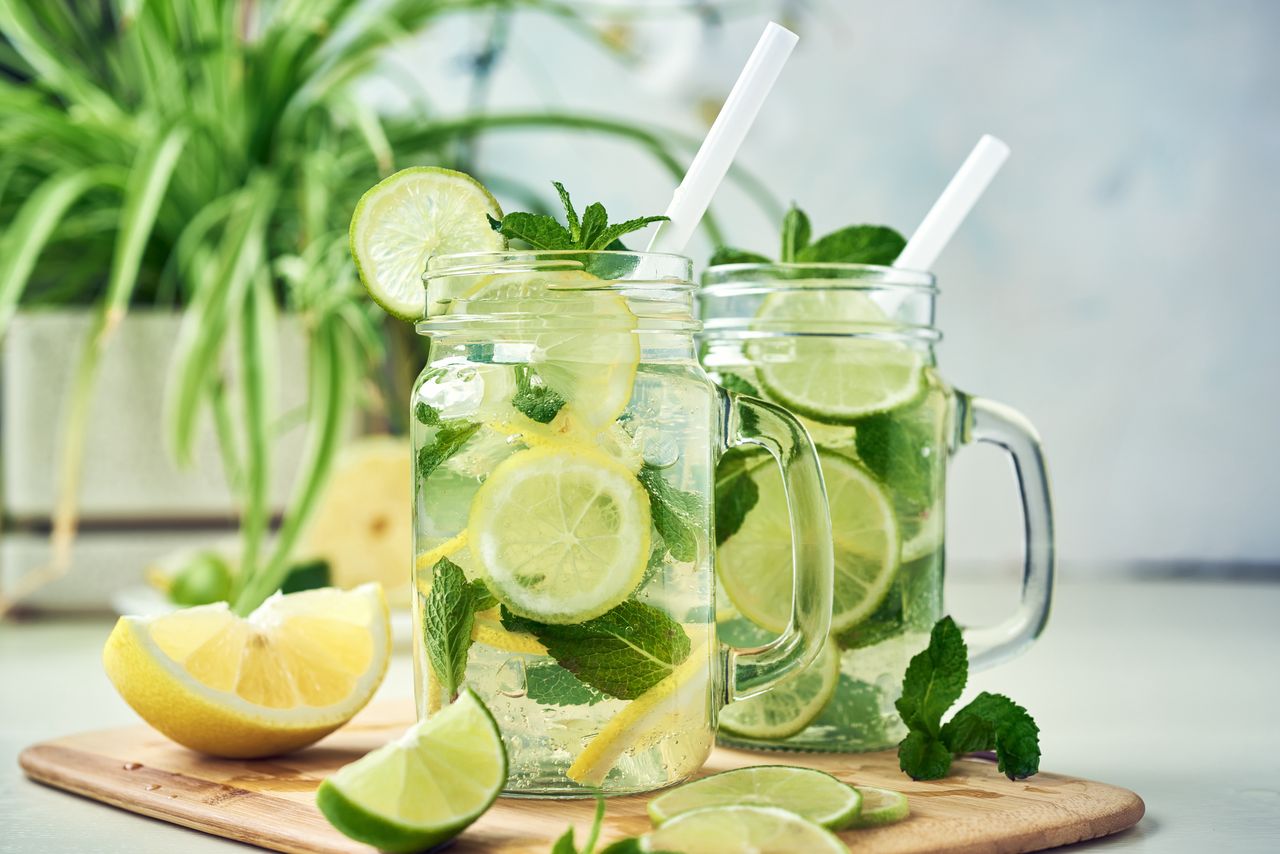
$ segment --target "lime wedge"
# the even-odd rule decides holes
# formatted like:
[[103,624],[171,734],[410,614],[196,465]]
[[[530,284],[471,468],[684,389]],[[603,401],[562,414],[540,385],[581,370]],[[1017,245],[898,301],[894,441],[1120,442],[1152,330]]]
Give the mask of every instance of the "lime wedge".
[[478,181],[462,172],[436,167],[411,167],[391,175],[366,192],[355,207],[350,228],[350,248],[360,276],[373,299],[390,314],[409,321],[424,316],[426,295],[422,279],[428,257],[435,254],[494,251],[505,248],[505,239],[491,228],[485,215],[501,218],[502,214],[497,201]]
[[[569,778],[585,786],[599,786],[624,753],[643,749],[668,738],[668,749],[664,758],[665,766],[676,775],[683,769],[690,774],[702,764],[711,748],[711,732],[702,732],[708,709],[708,687],[709,673],[707,649],[704,645],[692,650],[687,659],[669,675],[632,701],[608,721],[575,759],[566,773]],[[688,732],[688,737],[669,739],[671,733]]]
[[874,787],[859,786],[855,789],[862,795],[862,808],[850,827],[861,828],[874,827],[897,822],[907,817],[909,813],[909,805],[906,796],[898,792]]
[[799,674],[758,695],[732,703],[722,710],[719,717],[720,727],[729,734],[758,739],[782,739],[800,732],[816,718],[834,694],[839,677],[839,650],[829,638],[822,650],[812,664]]
[[716,774],[686,784],[649,801],[648,812],[655,825],[660,826],[676,816],[698,809],[727,806],[753,806],[774,807],[787,810],[824,827],[838,829],[849,825],[858,815],[862,800],[857,791],[828,774],[814,769],[778,765],[746,767]]
[[675,817],[644,837],[641,846],[644,850],[681,852],[685,854],[839,854],[848,854],[849,849],[830,831],[792,812],[774,807],[750,806],[725,806],[694,810]]
[[889,322],[879,307],[865,294],[813,289],[773,293],[763,301],[754,321],[759,328],[777,329],[802,324],[806,331],[831,334],[760,339],[748,346],[748,353],[757,368],[758,379],[769,394],[797,414],[826,423],[845,424],[864,416],[892,409],[916,399],[924,390],[924,359],[917,350],[891,339],[849,337],[848,332],[883,332]]
[[[819,452],[832,522],[835,565],[832,634],[842,632],[869,616],[883,600],[896,574],[901,547],[897,523],[889,497],[875,479],[852,461],[836,453]],[[758,625],[778,633],[788,625],[792,598],[790,526],[783,485],[775,468],[766,466],[749,475],[757,481],[759,500],[746,516],[740,529],[718,547],[717,568],[726,593],[741,614]]]
[[583,271],[567,270],[551,273],[505,273],[488,276],[450,306],[451,313],[500,314],[508,324],[518,317],[525,320],[524,326],[515,326],[498,334],[533,343],[529,363],[545,383],[565,400],[569,415],[590,430],[601,430],[619,417],[630,402],[640,359],[639,340],[635,333],[639,322],[623,297],[607,289],[607,283]]
[[573,624],[599,616],[624,601],[641,582],[649,554],[650,516],[648,495],[634,475],[620,463],[593,448],[564,445],[538,447],[516,453],[497,466],[476,493],[470,510],[468,542],[492,593],[515,614],[546,623]]
[[317,806],[333,825],[347,836],[387,852],[417,852],[451,839],[482,815],[497,797],[507,778],[507,758],[498,727],[484,704],[467,688],[454,703],[409,729],[402,737],[372,752],[324,780],[317,793]]

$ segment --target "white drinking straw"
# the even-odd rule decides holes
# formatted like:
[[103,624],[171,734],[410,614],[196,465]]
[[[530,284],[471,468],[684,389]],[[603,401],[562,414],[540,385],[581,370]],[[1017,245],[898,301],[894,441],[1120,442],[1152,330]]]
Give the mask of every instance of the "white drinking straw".
[[683,250],[705,213],[744,139],[798,40],[798,35],[771,21],[767,26],[676,191],[665,213],[671,220],[660,224],[648,247],[648,251],[679,253]]
[[1009,156],[1010,148],[1006,143],[991,135],[984,134],[928,213],[893,264],[897,268],[926,271],[931,269],[940,254]]

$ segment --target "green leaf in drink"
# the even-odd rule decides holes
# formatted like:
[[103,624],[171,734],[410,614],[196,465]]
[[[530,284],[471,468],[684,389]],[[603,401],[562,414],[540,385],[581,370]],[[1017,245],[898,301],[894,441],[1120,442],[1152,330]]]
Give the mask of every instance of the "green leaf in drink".
[[662,610],[633,600],[627,600],[599,617],[575,624],[546,624],[518,617],[504,607],[502,611],[502,625],[509,631],[524,632],[534,635],[558,663],[588,685],[617,699],[634,700],[668,676],[690,655],[691,643],[682,626]]
[[542,705],[559,707],[593,705],[608,699],[605,695],[580,680],[571,672],[558,664],[550,663],[532,664],[526,668],[526,692],[529,699]]
[[441,421],[439,410],[422,401],[418,401],[414,408],[414,415],[417,421],[422,424],[428,426],[440,425]]
[[430,591],[426,598],[423,611],[423,629],[426,651],[432,674],[446,700],[455,696],[464,682],[475,612],[493,606],[494,601],[483,587],[467,580],[461,568],[447,558],[442,557],[433,567]]
[[904,522],[918,518],[933,506],[936,492],[935,485],[939,464],[939,450],[937,446],[935,413],[925,404],[905,410],[901,408],[859,419],[855,425],[855,446],[859,460],[889,488],[900,519]]
[[673,558],[682,561],[695,561],[698,553],[698,531],[703,523],[703,511],[702,502],[696,494],[677,489],[668,484],[660,469],[646,464],[641,469],[637,476],[649,495],[652,520]]
[[553,420],[565,404],[564,398],[553,389],[546,385],[538,378],[534,369],[519,365],[516,369],[516,392],[512,398],[512,405],[525,416],[538,423],[546,424]]
[[721,544],[740,529],[749,512],[755,507],[759,499],[759,488],[752,474],[758,467],[771,463],[766,453],[753,448],[732,448],[725,453],[717,465],[715,487],[715,521],[717,545]]
[[434,439],[419,450],[417,457],[417,473],[420,480],[425,481],[439,466],[456,453],[479,431],[482,425],[477,422],[457,420],[440,423]]

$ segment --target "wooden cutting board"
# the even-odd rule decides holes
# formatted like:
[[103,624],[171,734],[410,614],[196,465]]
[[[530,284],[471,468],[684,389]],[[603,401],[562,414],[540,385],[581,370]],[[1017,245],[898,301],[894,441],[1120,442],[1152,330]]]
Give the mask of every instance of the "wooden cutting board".
[[[333,829],[314,807],[314,791],[324,777],[402,732],[412,719],[412,706],[393,703],[371,707],[344,728],[310,749],[271,760],[218,760],[189,752],[145,726],[80,734],[31,746],[20,755],[20,765],[36,781],[148,816],[276,851],[327,854],[371,854],[373,849],[352,842]],[[865,754],[762,753],[718,748],[704,767],[703,774],[754,764],[795,764],[822,769],[847,782],[894,788],[909,795],[911,817],[885,828],[843,832],[842,837],[858,852],[1029,852],[1112,834],[1138,823],[1145,806],[1135,792],[1049,772],[1013,783],[999,774],[993,762],[976,759],[957,760],[948,779],[914,783],[899,771],[895,752]],[[452,852],[545,852],[570,823],[577,825],[579,842],[590,828],[593,800],[502,799],[457,840]],[[650,828],[643,795],[609,799],[604,841],[642,833]]]

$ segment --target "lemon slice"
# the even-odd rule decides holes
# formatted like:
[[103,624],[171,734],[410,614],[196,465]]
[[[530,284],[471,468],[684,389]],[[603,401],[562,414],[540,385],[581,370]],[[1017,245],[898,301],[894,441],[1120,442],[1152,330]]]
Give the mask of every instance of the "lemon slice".
[[804,730],[822,711],[835,692],[839,676],[839,651],[834,642],[828,639],[818,657],[800,673],[753,697],[731,703],[722,710],[719,716],[720,728],[729,734],[758,739],[783,739]]
[[829,424],[848,424],[865,415],[886,411],[916,399],[925,391],[923,356],[918,351],[893,339],[848,337],[851,331],[882,332],[889,321],[874,301],[862,293],[799,289],[772,294],[763,301],[754,322],[763,329],[802,324],[806,332],[822,334],[761,339],[748,345],[748,353],[756,367],[759,380],[767,393],[797,414]]
[[686,733],[682,738],[672,740],[672,754],[664,757],[664,764],[676,776],[683,768],[690,774],[701,765],[710,749],[712,737],[703,723],[708,712],[710,668],[705,646],[693,649],[685,661],[661,681],[632,701],[611,718],[575,759],[565,774],[570,779],[585,786],[599,786],[623,754],[649,748],[674,733]]
[[457,700],[434,715],[410,728],[402,737],[370,753],[323,781],[317,792],[316,805],[335,827],[351,838],[388,852],[419,852],[452,838],[482,815],[496,799],[507,778],[507,757],[498,727],[487,709],[471,690],[464,688]]
[[531,634],[509,631],[502,625],[499,608],[475,612],[471,637],[474,641],[502,651],[520,654],[541,655],[548,655],[546,647]]
[[[819,452],[833,528],[834,574],[832,633],[839,633],[865,619],[882,602],[897,572],[901,548],[898,527],[889,496],[871,475],[840,454]],[[759,500],[747,514],[740,529],[718,547],[717,568],[726,593],[741,614],[763,628],[779,633],[787,626],[791,611],[792,594],[790,525],[783,487],[776,469],[766,466],[752,472],[750,476],[757,481]]]
[[848,854],[849,850],[832,832],[792,812],[776,807],[737,805],[698,809],[677,816],[642,838],[641,850],[654,852],[671,851],[683,854],[812,854]]
[[412,571],[407,558],[411,550],[412,516],[404,510],[412,502],[412,455],[407,440],[389,436],[368,436],[352,442],[343,451],[324,490],[299,551],[327,561],[333,586],[350,589],[366,582],[380,582],[393,605],[407,606]]
[[650,516],[648,494],[629,470],[601,452],[585,447],[537,447],[514,454],[496,467],[474,496],[468,526],[468,548],[477,560],[491,592],[515,614],[542,622],[566,624],[582,622],[603,614],[626,599],[640,583],[649,554]]
[[369,583],[349,592],[327,588],[271,597],[248,617],[240,619],[223,603],[195,607],[160,616],[120,618],[107,641],[103,656],[106,673],[124,699],[150,724],[174,741],[201,752],[223,757],[260,757],[288,752],[311,743],[341,726],[366,704],[385,675],[390,649],[390,627],[386,602],[379,587]]
[[494,251],[505,249],[505,239],[491,228],[487,215],[501,220],[502,212],[494,197],[475,179],[463,173],[439,167],[411,167],[391,175],[366,192],[355,207],[350,228],[350,248],[360,276],[372,298],[391,315],[411,321],[425,315],[426,293],[422,279],[428,257],[434,254]]
[[501,339],[509,336],[515,342],[532,345],[526,357],[544,383],[566,400],[566,411],[592,431],[606,427],[623,413],[631,399],[640,358],[640,346],[636,331],[639,322],[623,297],[606,289],[607,283],[582,271],[569,270],[552,273],[505,273],[488,276],[450,306],[451,313],[504,315],[504,320],[521,319],[512,330],[494,333]]

